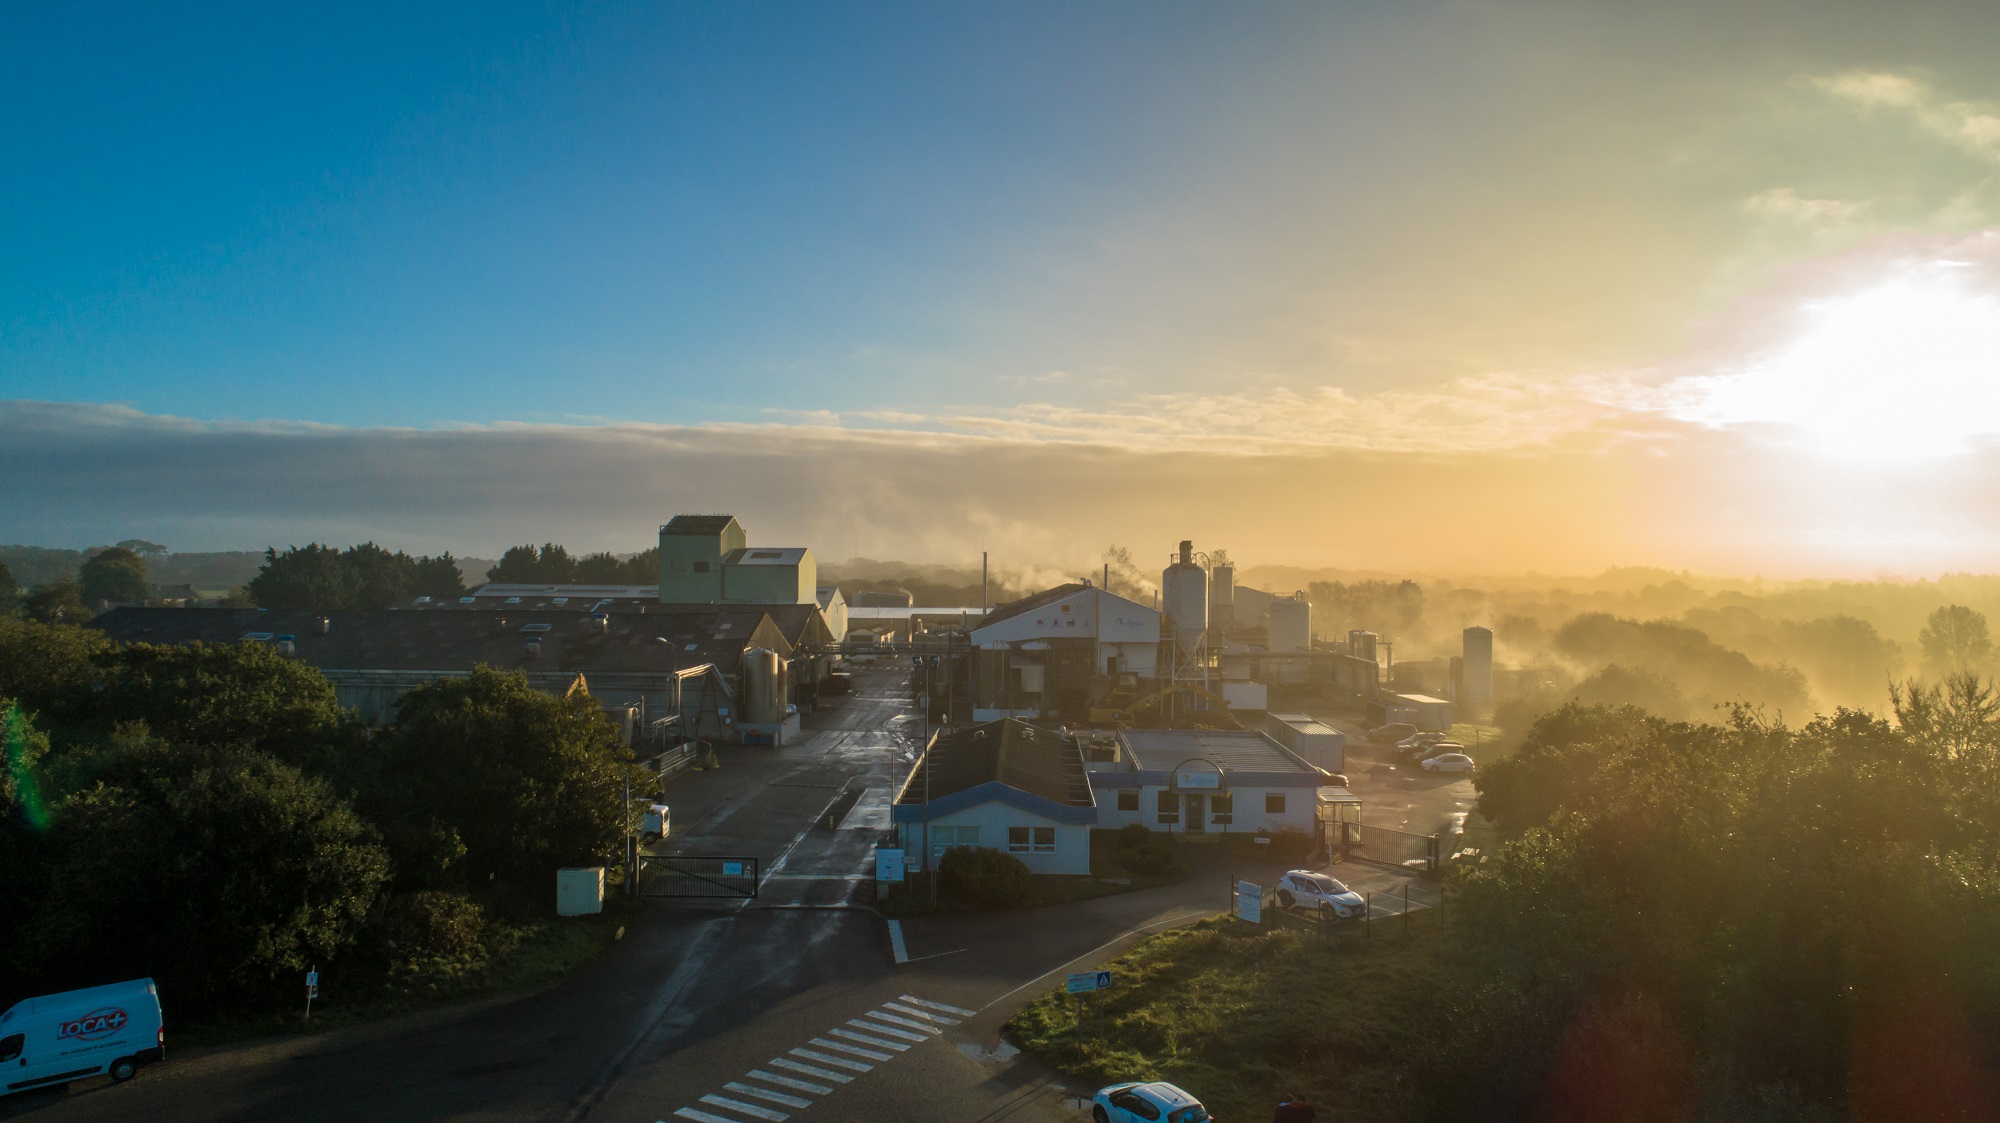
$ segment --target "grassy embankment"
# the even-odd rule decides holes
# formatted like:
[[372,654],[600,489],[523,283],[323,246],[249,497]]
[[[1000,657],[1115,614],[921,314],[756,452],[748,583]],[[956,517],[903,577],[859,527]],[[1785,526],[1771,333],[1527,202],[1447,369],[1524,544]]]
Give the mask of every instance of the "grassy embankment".
[[1399,921],[1378,922],[1370,934],[1353,928],[1330,940],[1299,929],[1270,931],[1222,916],[1151,937],[1109,963],[1116,983],[1109,993],[1080,1002],[1056,990],[1034,1001],[1009,1023],[1005,1032],[1023,1050],[1092,1088],[1125,1080],[1167,1079],[1196,1095],[1222,1120],[1266,1118],[1282,1093],[1300,1092],[1321,1108],[1321,1117],[1359,1123],[1410,1119],[1419,1115],[1426,1096],[1416,1073],[1419,1059],[1437,1040],[1450,967],[1436,917],[1417,913],[1406,932]]
[[489,925],[477,952],[389,973],[375,967],[344,972],[322,965],[322,985],[309,1026],[304,1019],[304,992],[300,985],[297,1010],[207,1020],[171,1029],[177,1046],[209,1046],[303,1031],[324,1032],[386,1018],[550,986],[608,949],[638,911],[622,897],[610,897],[600,915],[569,918],[554,917]]

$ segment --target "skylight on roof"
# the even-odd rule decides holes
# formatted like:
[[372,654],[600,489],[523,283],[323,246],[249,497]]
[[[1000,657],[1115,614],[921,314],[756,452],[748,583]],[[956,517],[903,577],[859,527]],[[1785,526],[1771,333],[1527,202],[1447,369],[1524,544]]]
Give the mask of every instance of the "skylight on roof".
[[522,599],[520,596],[510,596],[503,602],[508,605],[513,605],[521,603]]
[[557,597],[552,600],[551,603],[556,606],[562,606],[568,603],[568,597]]
[[243,640],[261,642],[268,641],[273,638],[273,633],[267,632],[247,632],[240,638]]
[[783,555],[782,551],[768,550],[754,551],[747,556],[751,559],[765,560],[781,558]]
[[471,604],[476,603],[476,597],[470,596],[465,596],[458,598],[458,603],[463,604]]
[[552,625],[545,623],[531,623],[523,626],[521,631],[525,633],[545,633],[552,630]]

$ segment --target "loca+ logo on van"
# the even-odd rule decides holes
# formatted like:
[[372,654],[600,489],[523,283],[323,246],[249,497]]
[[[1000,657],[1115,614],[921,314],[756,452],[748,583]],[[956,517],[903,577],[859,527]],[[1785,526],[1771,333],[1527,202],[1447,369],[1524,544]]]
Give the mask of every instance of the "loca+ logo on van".
[[57,1040],[72,1039],[83,1041],[97,1040],[117,1033],[129,1020],[127,1012],[120,1008],[102,1008],[76,1019],[63,1022],[58,1027]]

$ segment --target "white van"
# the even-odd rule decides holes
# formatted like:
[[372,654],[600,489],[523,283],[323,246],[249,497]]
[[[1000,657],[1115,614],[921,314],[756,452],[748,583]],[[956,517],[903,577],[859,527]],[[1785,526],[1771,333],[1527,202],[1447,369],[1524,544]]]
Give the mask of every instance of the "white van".
[[28,999],[13,1006],[0,1016],[0,1096],[102,1074],[119,1081],[128,1079],[142,1066],[164,1059],[163,1022],[155,985],[152,979],[142,979]]

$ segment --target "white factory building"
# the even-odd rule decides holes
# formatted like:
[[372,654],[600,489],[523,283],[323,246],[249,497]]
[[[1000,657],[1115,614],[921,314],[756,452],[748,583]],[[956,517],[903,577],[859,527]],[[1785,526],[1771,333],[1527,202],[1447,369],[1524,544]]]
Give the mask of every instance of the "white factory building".
[[1150,679],[1157,675],[1161,632],[1160,611],[1082,582],[1064,585],[993,609],[970,631],[973,654],[971,681],[973,717],[978,723],[1006,717],[1084,719],[1090,706],[1122,678]]

